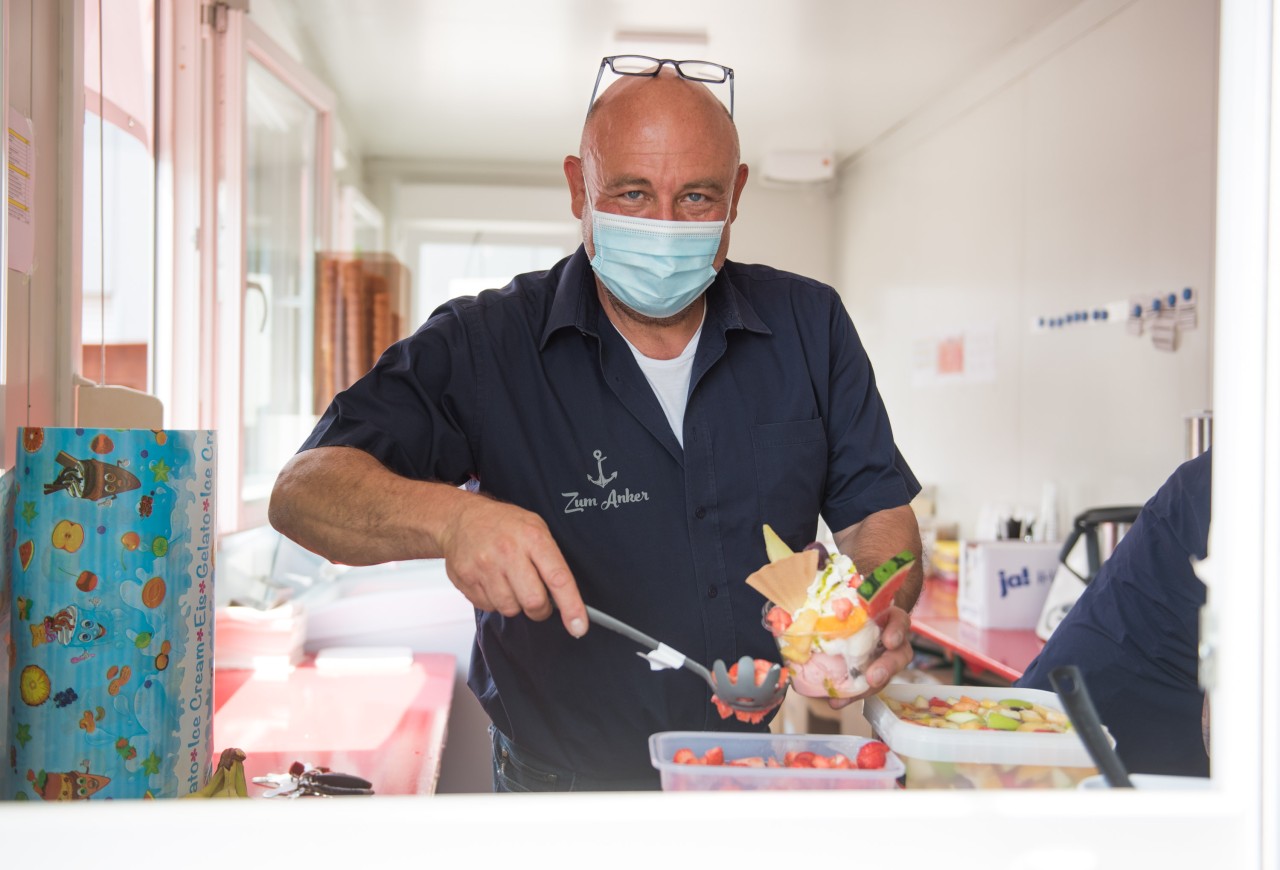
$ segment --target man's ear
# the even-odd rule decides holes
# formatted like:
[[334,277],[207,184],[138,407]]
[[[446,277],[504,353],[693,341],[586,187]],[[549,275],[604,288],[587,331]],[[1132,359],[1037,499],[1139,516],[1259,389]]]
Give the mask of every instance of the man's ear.
[[585,184],[581,160],[579,157],[571,155],[564,158],[563,167],[571,196],[571,210],[575,218],[581,219],[585,203]]
[[738,166],[732,197],[731,209],[729,216],[730,224],[736,219],[737,211],[739,200],[745,187],[749,173],[747,164],[743,163]]

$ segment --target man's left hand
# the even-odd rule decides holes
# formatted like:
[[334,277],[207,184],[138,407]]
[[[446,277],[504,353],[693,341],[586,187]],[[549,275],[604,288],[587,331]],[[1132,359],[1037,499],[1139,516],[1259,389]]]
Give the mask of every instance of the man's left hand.
[[896,606],[892,606],[875,618],[881,629],[880,655],[870,663],[866,671],[869,690],[856,698],[828,699],[832,709],[840,709],[860,699],[874,694],[884,687],[894,675],[906,668],[910,663],[914,654],[909,642],[910,616],[906,611]]

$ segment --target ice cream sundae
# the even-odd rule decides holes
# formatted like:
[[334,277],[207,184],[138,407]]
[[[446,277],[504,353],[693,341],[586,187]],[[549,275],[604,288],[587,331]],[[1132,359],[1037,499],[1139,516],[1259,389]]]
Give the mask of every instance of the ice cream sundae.
[[747,578],[747,583],[769,599],[764,608],[764,622],[777,641],[783,661],[790,669],[793,685],[800,694],[812,697],[853,698],[869,690],[864,670],[876,656],[881,631],[875,617],[889,607],[914,558],[908,551],[900,554],[867,575],[861,574],[848,556],[840,553],[828,554],[822,543],[812,543],[800,552],[792,551],[765,525],[766,548],[771,562]]

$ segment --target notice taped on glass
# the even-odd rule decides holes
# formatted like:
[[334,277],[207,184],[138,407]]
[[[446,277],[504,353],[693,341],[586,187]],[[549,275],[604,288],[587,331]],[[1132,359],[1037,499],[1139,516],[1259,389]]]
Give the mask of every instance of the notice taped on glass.
[[10,107],[7,120],[8,150],[7,185],[8,207],[8,250],[7,264],[10,269],[29,275],[34,262],[34,211],[35,155],[33,144],[33,126],[30,120]]

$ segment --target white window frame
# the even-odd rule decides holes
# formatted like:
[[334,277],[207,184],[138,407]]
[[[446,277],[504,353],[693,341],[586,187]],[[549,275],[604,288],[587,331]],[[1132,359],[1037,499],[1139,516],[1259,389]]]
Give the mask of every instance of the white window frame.
[[[223,148],[218,163],[216,193],[219,214],[216,275],[216,349],[219,354],[232,352],[242,361],[244,348],[242,324],[247,277],[247,252],[245,236],[246,63],[251,57],[296,92],[317,111],[316,231],[321,250],[329,249],[332,234],[334,94],[319,79],[274,42],[266,32],[242,12],[224,8],[225,24],[216,26],[216,76],[223,97],[218,101],[217,139]],[[215,374],[214,400],[219,436],[219,529],[224,533],[244,530],[267,523],[268,497],[246,500],[243,495],[244,458],[242,449],[244,372],[241,365],[235,382],[228,383]]]
[[[926,829],[934,841],[998,848],[1007,862],[1050,867],[1153,865],[1172,867],[1275,867],[1280,865],[1280,743],[1274,734],[1280,705],[1280,481],[1280,306],[1269,289],[1280,285],[1280,69],[1275,52],[1280,29],[1272,0],[1222,0],[1214,371],[1215,433],[1214,512],[1209,561],[1201,566],[1219,641],[1208,638],[1214,651],[1213,790],[1132,795],[1113,792],[925,792],[824,794],[702,795],[527,796],[527,800],[491,800],[482,811],[444,796],[420,801],[343,803],[341,823],[363,832],[360,849],[372,842],[388,854],[420,846],[424,830],[430,830],[433,849],[444,855],[472,856],[478,840],[499,829],[540,844],[572,832],[583,852],[628,841],[633,862],[679,854],[711,854],[708,829],[757,822],[772,832],[793,827],[852,831],[850,854],[863,864],[899,860]],[[59,176],[68,189],[59,195],[59,260],[75,263],[80,198],[76,128],[83,118],[82,88],[68,86],[59,107],[71,143],[62,142]],[[15,863],[67,834],[66,813],[13,806],[0,812],[21,815],[26,836],[16,843]],[[260,806],[246,800],[218,809],[243,816],[241,849],[276,849],[289,824],[314,825],[312,816],[262,827]],[[77,817],[81,836],[108,840],[137,808],[102,806]],[[206,814],[172,812],[160,835],[179,847],[206,832]],[[58,329],[76,333],[78,274],[59,279],[61,320]],[[201,274],[211,274],[213,255],[210,204],[200,209],[174,208],[181,221],[201,213]],[[794,856],[794,842],[786,836],[765,836],[755,844],[757,861]],[[64,81],[77,82],[77,28],[63,19]],[[78,335],[59,331],[59,355],[78,350]],[[174,241],[174,274],[189,274],[193,267]],[[243,248],[240,252],[234,299],[242,292]],[[663,830],[662,838],[636,836],[646,830]],[[73,23],[82,4],[68,0]],[[54,390],[70,390],[69,380],[59,381]]]
[[203,21],[201,0],[177,0],[157,4],[157,71],[156,282],[153,390],[164,404],[166,426],[183,429],[216,427],[213,397],[215,346],[213,295],[216,240],[215,114],[213,53],[207,48],[211,27]]

